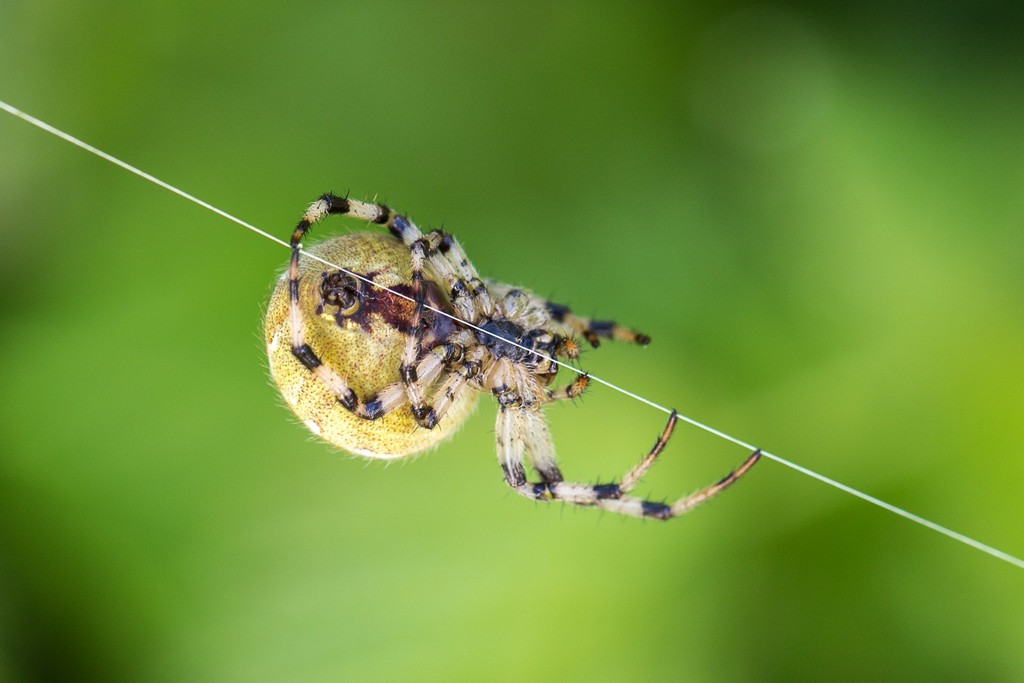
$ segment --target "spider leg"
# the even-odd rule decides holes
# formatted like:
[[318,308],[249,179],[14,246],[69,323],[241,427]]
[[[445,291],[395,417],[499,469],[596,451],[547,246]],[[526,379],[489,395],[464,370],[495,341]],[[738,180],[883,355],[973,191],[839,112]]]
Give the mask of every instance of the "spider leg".
[[408,246],[423,236],[418,227],[406,217],[395,212],[384,204],[361,201],[326,193],[311,204],[296,227],[290,241],[294,259],[302,239],[312,226],[328,215],[347,215],[363,219],[388,228],[390,232]]
[[[359,398],[340,374],[322,362],[315,352],[306,344],[296,345],[295,327],[293,330],[292,354],[332,392],[341,405],[359,417],[368,420],[375,420],[407,404],[406,384],[397,382],[384,388],[375,396],[365,401]],[[440,374],[444,366],[443,361],[437,359],[436,354],[428,354],[416,367],[417,384],[428,387]]]
[[494,306],[487,287],[466,255],[461,245],[455,237],[442,230],[433,230],[425,237],[431,247],[427,254],[431,266],[439,277],[446,283],[454,307],[461,313],[465,311],[460,317],[471,322],[479,320],[481,315],[490,316],[493,312]]
[[[488,280],[486,285],[496,298],[506,298],[510,295],[517,297],[525,295],[533,309],[545,312],[548,317],[564,329],[565,333],[581,336],[595,348],[600,345],[600,338],[605,338],[629,342],[645,346],[650,342],[650,338],[646,335],[620,325],[613,321],[598,321],[576,315],[568,306],[549,301],[527,291],[509,285]],[[541,326],[542,322],[529,321],[530,327]]]
[[[546,493],[552,485],[562,481],[562,475],[555,463],[553,443],[542,416],[535,412],[501,406],[496,421],[496,434],[498,458],[507,484],[520,495],[536,500],[550,500]],[[531,462],[542,478],[542,483],[531,483],[527,479],[524,461],[524,452],[527,448],[528,438]]]
[[554,389],[546,389],[546,402],[552,402],[560,400],[574,399],[580,396],[588,387],[590,382],[588,374],[584,373],[578,375],[576,379],[570,383],[561,387]]
[[[647,456],[623,478],[623,484],[612,483],[595,485],[565,482],[554,463],[554,449],[541,415],[535,411],[501,408],[498,414],[496,433],[499,459],[507,484],[524,497],[542,501],[561,501],[578,506],[597,507],[622,515],[666,520],[685,513],[732,485],[757,462],[761,454],[760,450],[755,451],[735,470],[717,482],[670,505],[625,495],[634,486],[641,475],[646,472],[666,445],[674,427],[676,416],[673,412],[665,429]],[[542,481],[534,484],[527,480],[523,459],[524,450],[528,450],[532,463],[541,475]]]
[[546,424],[543,414],[539,411],[521,411],[521,418],[525,451],[531,465],[540,477],[543,483],[549,487],[563,481],[563,476],[556,462],[554,443]]
[[666,445],[674,430],[677,420],[677,412],[673,409],[662,433],[645,458],[627,473],[619,484],[619,490],[623,493],[628,493],[644,475],[658,457]]
[[[420,425],[428,429],[433,429],[447,412],[460,392],[466,389],[467,383],[480,373],[480,357],[485,352],[478,348],[474,354],[473,350],[463,358],[457,361],[449,361],[451,367],[450,374],[436,391],[428,404],[422,400],[417,404],[411,404],[410,409]],[[435,377],[440,374],[440,368]],[[439,358],[436,354],[429,354]],[[420,364],[422,368],[425,361]]]
[[613,321],[607,321],[595,320],[577,315],[567,306],[542,299],[540,303],[544,306],[554,321],[564,324],[575,333],[583,337],[592,347],[597,348],[600,344],[600,338],[612,339],[646,346],[651,342],[650,337],[637,331],[623,326]]
[[426,239],[420,238],[413,242],[410,247],[412,274],[411,273],[412,293],[415,304],[411,317],[400,369],[400,376],[405,385],[407,397],[411,407],[411,411],[418,424],[431,430],[436,424],[436,419],[424,402],[425,385],[419,379],[417,366],[421,359],[424,327],[421,323],[425,297],[423,266],[427,248]]
[[[615,513],[639,517],[650,517],[665,520],[682,515],[721,492],[732,485],[754,466],[761,456],[761,450],[759,449],[750,454],[740,466],[716,482],[690,495],[680,499],[671,504],[656,503],[628,496],[605,498],[596,501],[592,504]],[[609,486],[620,488],[613,484]]]

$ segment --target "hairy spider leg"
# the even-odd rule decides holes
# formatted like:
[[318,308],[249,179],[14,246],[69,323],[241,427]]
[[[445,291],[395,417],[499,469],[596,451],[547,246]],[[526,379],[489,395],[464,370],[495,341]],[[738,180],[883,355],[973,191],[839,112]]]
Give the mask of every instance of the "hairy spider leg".
[[487,280],[486,284],[496,297],[505,297],[511,292],[522,291],[538,309],[545,310],[553,321],[563,328],[567,334],[576,335],[583,338],[594,348],[599,347],[601,338],[611,339],[646,346],[652,339],[647,335],[621,325],[614,321],[602,320],[594,320],[577,315],[566,305],[553,302],[526,291],[504,284]]
[[[682,515],[732,485],[757,462],[762,452],[756,450],[735,470],[717,482],[670,505],[625,495],[654,462],[665,447],[672,433],[677,418],[674,410],[664,430],[647,456],[624,476],[621,484],[582,484],[563,481],[554,460],[554,448],[541,414],[535,411],[502,408],[499,412],[496,427],[499,450],[498,454],[507,484],[522,496],[540,501],[560,501],[574,505],[600,508],[619,514],[665,520]],[[541,478],[542,482],[532,483],[527,480],[523,458],[526,453]]]
[[646,346],[651,342],[650,337],[630,328],[625,327],[614,321],[606,320],[595,320],[577,315],[568,306],[544,300],[542,302],[554,321],[565,324],[577,334],[581,335],[594,349],[600,345],[600,338],[611,339]]

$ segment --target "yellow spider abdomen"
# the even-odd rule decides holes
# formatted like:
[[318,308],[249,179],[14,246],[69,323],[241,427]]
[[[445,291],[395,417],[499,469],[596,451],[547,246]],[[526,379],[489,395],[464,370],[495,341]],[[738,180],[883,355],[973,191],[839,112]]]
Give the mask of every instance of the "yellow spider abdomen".
[[[447,413],[433,429],[419,427],[407,404],[373,420],[358,416],[340,403],[336,394],[294,356],[289,285],[287,273],[278,281],[268,305],[264,328],[271,374],[280,392],[293,412],[313,433],[329,443],[350,452],[372,458],[396,458],[426,450],[453,434],[471,413],[479,392],[460,391]],[[326,366],[345,378],[353,392],[364,401],[401,380],[400,369],[415,305],[409,300],[364,282],[358,283],[360,294],[352,306],[337,305],[323,298],[322,282],[339,271],[311,258],[302,258],[299,267],[299,306],[305,326],[305,342]],[[388,234],[360,233],[332,237],[304,251],[409,296],[412,270],[409,248]],[[450,311],[450,301],[428,274],[425,282],[428,305]],[[433,313],[431,319],[435,327],[449,327],[451,322]],[[427,335],[423,349],[428,352],[437,335]]]

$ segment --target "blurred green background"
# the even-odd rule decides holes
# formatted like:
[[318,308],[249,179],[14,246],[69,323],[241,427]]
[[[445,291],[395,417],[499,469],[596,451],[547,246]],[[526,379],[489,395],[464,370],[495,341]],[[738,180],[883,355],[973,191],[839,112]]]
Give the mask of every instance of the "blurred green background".
[[[682,3],[0,2],[0,98],[284,238],[311,199],[328,190],[386,201],[426,227],[442,224],[460,238],[481,272],[641,329],[655,339],[648,349],[608,345],[582,359],[589,371],[823,473],[1019,556],[1024,555],[1024,13],[1019,2],[952,4]],[[524,501],[505,489],[493,454],[493,406],[487,401],[456,439],[415,463],[368,464],[312,441],[269,386],[260,336],[261,309],[288,251],[6,115],[0,119],[0,681],[565,681],[1024,680],[1024,572],[766,460],[714,503],[668,525]],[[600,386],[582,400],[548,411],[565,472],[585,482],[619,476],[648,449],[664,415]],[[726,473],[746,452],[685,425],[642,487],[655,500],[680,496]],[[330,220],[318,234],[361,229],[359,223]]]

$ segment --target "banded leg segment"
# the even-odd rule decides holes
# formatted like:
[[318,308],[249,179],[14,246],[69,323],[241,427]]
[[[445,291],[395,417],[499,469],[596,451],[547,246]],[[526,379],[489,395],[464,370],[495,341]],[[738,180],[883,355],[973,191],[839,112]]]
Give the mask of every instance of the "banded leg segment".
[[542,301],[553,320],[566,325],[576,333],[583,337],[592,347],[597,348],[600,344],[601,338],[627,342],[646,346],[651,342],[650,337],[637,331],[623,326],[614,321],[604,321],[591,319],[577,315],[567,306],[549,301]]
[[293,249],[297,248],[301,240],[312,226],[328,215],[346,215],[360,218],[385,227],[395,236],[408,246],[423,236],[417,226],[405,216],[397,213],[384,204],[361,201],[326,193],[310,205],[294,231],[290,243]]

